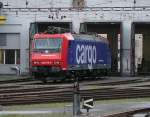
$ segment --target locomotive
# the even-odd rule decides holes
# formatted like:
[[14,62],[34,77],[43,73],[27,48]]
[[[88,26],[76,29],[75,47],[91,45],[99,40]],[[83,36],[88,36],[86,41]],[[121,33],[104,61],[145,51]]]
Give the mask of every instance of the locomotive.
[[111,69],[111,52],[109,46],[109,42],[104,38],[98,35],[80,34],[63,33],[61,34],[35,34],[32,40],[32,44],[30,52],[30,60],[31,72],[34,77],[45,82],[47,81],[46,77],[51,77],[52,79],[56,81],[60,78],[63,80],[71,78],[71,74],[74,73],[79,76],[81,76],[78,78],[83,78],[83,76],[96,76],[101,75],[105,73],[107,73],[107,71]]

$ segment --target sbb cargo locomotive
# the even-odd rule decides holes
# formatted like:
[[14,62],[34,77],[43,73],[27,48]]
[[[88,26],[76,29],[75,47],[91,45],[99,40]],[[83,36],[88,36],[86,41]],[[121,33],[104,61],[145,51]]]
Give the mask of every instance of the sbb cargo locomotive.
[[103,38],[99,36],[83,34],[78,34],[64,33],[62,34],[36,34],[34,35],[34,39],[32,41],[32,46],[30,52],[30,59],[31,71],[33,75],[37,78],[41,80],[46,81],[46,77],[53,77],[55,81],[56,80],[60,78],[64,79],[69,78],[71,78],[71,74],[74,73],[78,74],[80,76],[91,76],[95,75],[96,76],[100,75],[108,70],[110,70],[111,66],[111,53],[107,39]]

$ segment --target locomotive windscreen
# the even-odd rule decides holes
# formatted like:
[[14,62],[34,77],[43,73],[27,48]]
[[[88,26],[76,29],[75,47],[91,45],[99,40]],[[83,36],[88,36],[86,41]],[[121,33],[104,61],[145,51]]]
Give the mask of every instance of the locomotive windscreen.
[[48,39],[35,39],[33,43],[34,45],[34,51],[48,50],[48,53],[53,52],[60,52],[61,46],[61,41],[63,41],[59,38],[50,38]]

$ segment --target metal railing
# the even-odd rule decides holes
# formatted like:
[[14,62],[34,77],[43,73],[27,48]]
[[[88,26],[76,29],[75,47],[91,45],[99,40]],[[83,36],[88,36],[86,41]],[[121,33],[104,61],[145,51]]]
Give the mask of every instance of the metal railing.
[[48,12],[46,11],[54,12],[61,11],[65,12],[76,11],[80,11],[78,12],[83,11],[150,11],[150,6],[134,6],[136,7],[132,6],[134,7],[81,7],[83,8],[77,7],[61,7],[49,8],[51,7],[47,8],[43,7],[42,9],[42,7],[36,8],[26,7],[28,8],[24,7],[17,8],[5,7],[4,6],[3,11],[14,12],[18,11],[19,12]]

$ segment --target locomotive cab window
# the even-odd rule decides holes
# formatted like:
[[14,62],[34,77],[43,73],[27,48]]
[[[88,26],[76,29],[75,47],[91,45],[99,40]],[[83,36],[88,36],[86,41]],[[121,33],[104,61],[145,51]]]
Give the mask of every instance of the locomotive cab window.
[[38,50],[39,51],[43,51],[44,50],[46,52],[51,53],[56,52],[60,52],[61,48],[61,44],[62,40],[61,38],[50,38],[48,39],[35,39],[34,42],[34,50],[37,51]]

